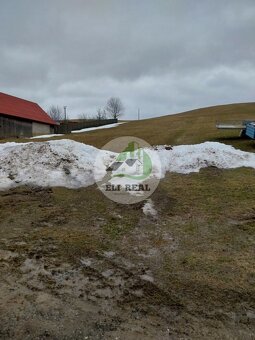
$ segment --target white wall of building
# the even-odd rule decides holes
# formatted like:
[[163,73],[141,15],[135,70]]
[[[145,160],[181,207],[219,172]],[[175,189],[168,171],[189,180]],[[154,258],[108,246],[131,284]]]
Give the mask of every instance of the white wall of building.
[[53,128],[49,125],[37,122],[33,122],[32,125],[32,132],[33,136],[40,135],[49,134],[53,133]]

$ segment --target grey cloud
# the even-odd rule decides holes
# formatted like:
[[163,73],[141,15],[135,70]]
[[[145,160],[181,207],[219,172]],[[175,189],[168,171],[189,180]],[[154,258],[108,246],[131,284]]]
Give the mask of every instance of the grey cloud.
[[15,0],[8,1],[0,0],[1,7],[0,18],[0,91],[7,92],[39,102],[46,109],[50,104],[67,105],[70,115],[74,116],[82,112],[95,112],[99,106],[103,106],[109,96],[120,96],[126,107],[126,118],[135,118],[138,106],[142,110],[144,117],[178,112],[192,108],[231,102],[253,101],[255,50],[254,42],[255,20],[255,2],[248,0],[218,0],[214,1],[204,0],[156,0],[92,0],[55,0],[51,1]]

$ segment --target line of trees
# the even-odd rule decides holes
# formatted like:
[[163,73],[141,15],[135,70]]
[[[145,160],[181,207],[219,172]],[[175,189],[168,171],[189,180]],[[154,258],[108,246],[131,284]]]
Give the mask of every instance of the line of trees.
[[[91,116],[83,113],[77,117],[81,120],[85,120],[94,119],[101,120],[109,118],[117,119],[121,117],[123,114],[125,110],[124,106],[120,98],[118,97],[111,97],[107,102],[104,108],[98,108],[96,114],[95,114]],[[53,120],[58,121],[62,121],[65,119],[65,115],[63,110],[58,106],[53,105],[48,109],[48,114]]]

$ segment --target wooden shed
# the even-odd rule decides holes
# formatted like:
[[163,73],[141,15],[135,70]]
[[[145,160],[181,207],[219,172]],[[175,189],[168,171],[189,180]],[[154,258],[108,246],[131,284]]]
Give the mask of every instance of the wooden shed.
[[36,103],[10,95],[0,92],[0,138],[19,137],[30,137],[34,136],[54,133],[54,127],[56,124],[40,106]]

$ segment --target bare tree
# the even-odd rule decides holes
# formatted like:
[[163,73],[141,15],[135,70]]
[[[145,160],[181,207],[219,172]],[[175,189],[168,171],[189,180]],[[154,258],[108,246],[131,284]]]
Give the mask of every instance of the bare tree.
[[107,119],[106,118],[106,113],[105,109],[103,109],[99,108],[97,111],[96,119],[99,120]]
[[123,115],[124,111],[124,107],[120,98],[116,97],[111,97],[107,102],[105,109],[105,110],[112,118],[117,119],[122,115]]
[[59,121],[64,120],[65,116],[64,118],[64,114],[63,112],[59,106],[52,105],[49,109],[48,112],[47,112],[50,117],[55,121]]

